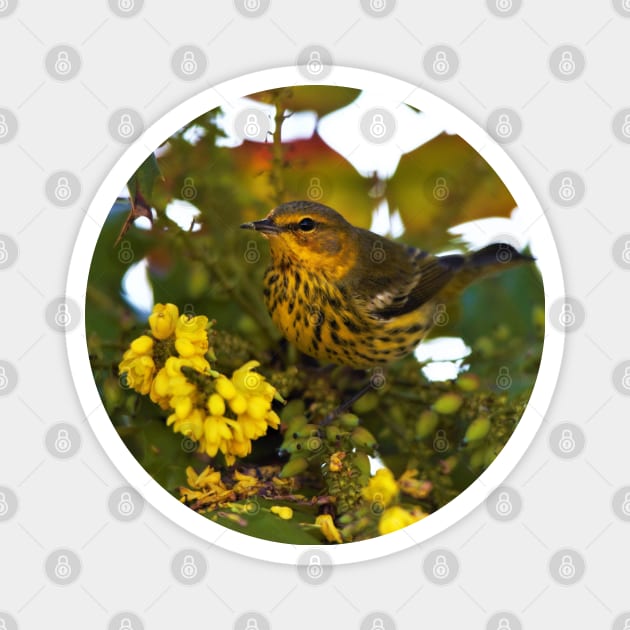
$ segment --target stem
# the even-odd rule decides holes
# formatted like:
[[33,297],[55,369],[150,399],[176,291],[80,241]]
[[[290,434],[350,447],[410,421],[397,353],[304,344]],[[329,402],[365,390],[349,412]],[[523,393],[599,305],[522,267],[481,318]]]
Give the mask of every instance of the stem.
[[285,163],[284,156],[284,148],[282,144],[282,137],[281,133],[283,123],[286,117],[285,113],[285,109],[282,103],[282,90],[275,96],[275,118],[274,116],[275,128],[273,133],[272,156],[270,178],[271,184],[274,190],[273,198],[276,205],[281,204],[284,200],[285,193],[284,170]]

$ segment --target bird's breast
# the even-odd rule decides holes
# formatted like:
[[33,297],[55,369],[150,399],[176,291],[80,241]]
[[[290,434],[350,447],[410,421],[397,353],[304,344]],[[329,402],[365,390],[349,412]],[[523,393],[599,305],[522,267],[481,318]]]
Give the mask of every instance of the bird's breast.
[[425,335],[429,327],[424,324],[427,314],[413,314],[395,321],[380,321],[369,317],[361,308],[347,289],[331,281],[323,273],[313,274],[289,265],[273,265],[267,270],[264,281],[264,295],[267,308],[274,323],[286,339],[304,353],[322,361],[362,368],[389,363],[409,353]]

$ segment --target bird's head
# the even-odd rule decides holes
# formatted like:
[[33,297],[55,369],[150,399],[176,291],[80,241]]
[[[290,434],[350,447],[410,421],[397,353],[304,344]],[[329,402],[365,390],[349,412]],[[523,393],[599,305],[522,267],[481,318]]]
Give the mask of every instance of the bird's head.
[[262,220],[242,224],[240,228],[256,230],[269,240],[272,259],[286,259],[308,271],[317,272],[326,272],[333,277],[342,277],[354,262],[357,252],[355,229],[338,212],[324,205],[306,201],[295,201],[279,205]]

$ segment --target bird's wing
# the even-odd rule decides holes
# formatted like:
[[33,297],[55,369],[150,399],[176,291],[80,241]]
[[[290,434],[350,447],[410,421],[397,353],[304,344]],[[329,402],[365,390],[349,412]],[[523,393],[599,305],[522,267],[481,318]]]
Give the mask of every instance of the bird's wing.
[[383,259],[380,263],[376,260],[353,293],[369,316],[378,319],[388,319],[402,315],[418,308],[435,296],[452,278],[465,262],[465,258],[460,255],[452,255],[437,257],[415,248],[406,246],[383,239],[381,244],[383,248]]

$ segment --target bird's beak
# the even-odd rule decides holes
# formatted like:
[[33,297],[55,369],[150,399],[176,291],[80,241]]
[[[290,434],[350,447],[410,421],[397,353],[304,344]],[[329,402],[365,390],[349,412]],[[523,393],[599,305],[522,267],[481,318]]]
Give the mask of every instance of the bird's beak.
[[264,234],[273,234],[281,232],[281,228],[274,223],[273,219],[266,218],[261,220],[242,224],[240,227],[243,229],[248,229],[258,231]]

